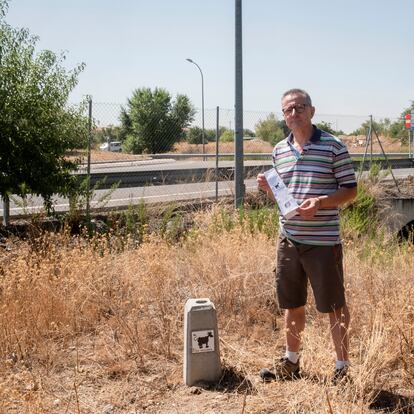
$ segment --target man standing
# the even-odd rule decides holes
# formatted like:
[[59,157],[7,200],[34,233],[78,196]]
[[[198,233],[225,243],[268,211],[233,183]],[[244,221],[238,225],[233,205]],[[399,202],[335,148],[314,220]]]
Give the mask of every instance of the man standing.
[[[286,338],[286,354],[273,369],[262,368],[260,375],[264,381],[295,378],[300,375],[299,355],[301,334],[305,326],[305,306],[307,299],[307,282],[310,281],[318,311],[329,315],[331,332],[337,358],[334,374],[334,382],[346,376],[349,364],[348,349],[348,329],[350,318],[345,299],[342,262],[342,247],[340,241],[338,207],[354,199],[357,193],[357,185],[352,161],[344,144],[335,137],[315,127],[311,122],[315,111],[308,93],[300,89],[290,89],[282,95],[282,110],[286,124],[291,131],[288,137],[275,146],[272,156],[274,167],[299,205],[296,215],[288,220],[280,216],[280,234],[277,253],[276,286],[279,305],[285,312]],[[257,181],[259,188],[273,198],[270,188],[263,174],[258,174]]]

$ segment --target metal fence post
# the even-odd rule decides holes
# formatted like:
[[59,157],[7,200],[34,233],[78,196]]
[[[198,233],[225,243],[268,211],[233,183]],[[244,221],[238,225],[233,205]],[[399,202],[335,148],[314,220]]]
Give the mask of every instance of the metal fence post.
[[5,194],[2,196],[3,202],[3,226],[9,226],[10,224],[10,203],[9,198],[7,194]]
[[243,204],[244,194],[244,179],[243,146],[243,96],[242,45],[242,0],[236,0],[235,3],[235,207],[238,208]]
[[91,159],[91,151],[92,129],[92,98],[90,95],[88,98],[88,135],[87,158],[87,183],[86,206],[86,216],[89,229],[90,225],[90,181]]
[[216,109],[216,155],[215,176],[215,201],[218,202],[218,182],[219,176],[218,178],[219,171],[218,167],[219,167],[218,163],[219,151],[219,106],[217,106]]
[[411,130],[410,132],[411,138],[410,136],[411,142],[411,159],[414,159],[414,133],[411,133]]
[[373,146],[372,133],[373,121],[373,117],[374,116],[370,115],[370,133],[371,131],[370,138],[370,167],[372,166],[373,160]]

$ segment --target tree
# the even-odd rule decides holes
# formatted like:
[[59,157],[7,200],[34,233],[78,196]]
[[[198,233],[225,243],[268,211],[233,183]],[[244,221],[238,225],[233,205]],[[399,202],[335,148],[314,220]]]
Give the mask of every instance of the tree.
[[255,134],[252,130],[248,129],[244,129],[243,132],[243,137],[255,137]]
[[227,129],[223,131],[223,132],[220,136],[219,140],[221,141],[219,142],[225,143],[230,142],[234,142],[234,131],[229,129]]
[[[378,135],[389,136],[390,129],[391,127],[390,120],[387,118],[383,119],[378,120],[380,121],[372,120],[372,126],[375,130]],[[360,127],[351,133],[351,135],[366,135],[366,134],[370,127],[371,123],[371,119],[368,119],[362,123]]]
[[82,116],[83,108],[69,107],[67,103],[69,94],[77,84],[77,77],[84,67],[83,63],[69,72],[62,65],[65,55],[58,56],[50,51],[46,50],[36,54],[35,49],[38,38],[30,34],[28,29],[15,29],[6,23],[5,18],[8,6],[8,0],[0,0],[0,176],[0,192],[4,200],[8,201],[9,193],[24,196],[29,192],[44,197],[46,208],[51,209],[51,198],[53,194],[67,195],[70,189],[70,185],[73,181],[71,170],[77,166],[64,157],[68,150],[86,146],[87,120]]
[[[196,126],[189,128],[187,132],[185,137],[186,141],[190,144],[202,144],[202,128],[198,127],[199,126]],[[205,143],[210,142],[214,142],[216,139],[216,130],[214,129],[205,129],[204,134],[205,139]],[[220,127],[219,132],[219,137],[220,135],[220,131],[222,131],[224,127]]]
[[169,94],[165,89],[155,88],[153,92],[150,88],[141,88],[134,91],[131,98],[128,99],[127,108],[122,108],[120,118],[123,132],[126,136],[124,148],[128,151],[134,153],[154,153],[170,151],[174,144],[185,137],[184,129],[189,126],[194,117],[195,111],[188,97],[184,95],[177,95],[174,102]]
[[[196,127],[189,128],[189,129],[186,134],[186,141],[190,144],[202,144],[202,128],[195,126]],[[206,132],[205,130],[205,134],[206,136]]]
[[286,134],[282,121],[278,121],[274,113],[270,113],[265,120],[260,120],[255,126],[256,136],[264,141],[271,143],[273,145],[285,138]]
[[[408,140],[408,137],[407,130],[405,127],[405,115],[410,114],[414,109],[414,101],[411,101],[410,107],[404,109],[400,116],[399,120],[390,124],[389,129],[389,136],[396,139],[400,139],[403,144],[407,144]],[[411,121],[414,122],[414,120]]]
[[331,123],[325,122],[326,121],[321,121],[321,122],[316,124],[315,126],[320,129],[324,131],[330,133],[328,134],[336,135],[336,131],[332,128]]

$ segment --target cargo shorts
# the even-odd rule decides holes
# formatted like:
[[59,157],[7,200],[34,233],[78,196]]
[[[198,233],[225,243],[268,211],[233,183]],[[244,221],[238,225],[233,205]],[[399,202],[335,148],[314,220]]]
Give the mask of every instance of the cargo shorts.
[[329,246],[317,246],[298,243],[281,236],[278,243],[276,267],[275,271],[277,296],[280,308],[285,309],[297,308],[305,305],[307,301],[307,289],[309,281],[313,291],[317,310],[323,313],[328,313],[345,306],[345,295],[343,271],[343,256],[341,244]]

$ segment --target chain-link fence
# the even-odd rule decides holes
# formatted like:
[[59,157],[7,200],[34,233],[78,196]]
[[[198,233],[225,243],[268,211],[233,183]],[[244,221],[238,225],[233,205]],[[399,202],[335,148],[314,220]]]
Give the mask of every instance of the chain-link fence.
[[[202,127],[202,112],[198,110],[190,116],[168,107],[159,112],[148,110],[141,113],[128,114],[128,109],[120,104],[92,102],[91,120],[90,193],[81,192],[77,200],[70,205],[67,199],[55,198],[53,207],[58,211],[66,211],[72,208],[83,210],[90,204],[91,209],[106,208],[123,208],[133,204],[171,201],[217,199],[223,195],[234,196],[234,109],[204,109],[204,131]],[[374,126],[385,151],[399,153],[413,151],[407,139],[408,135],[402,119],[373,117],[371,124],[369,116],[316,114],[312,122],[338,136],[347,144],[351,153],[364,153],[367,142],[367,132],[370,126]],[[270,154],[275,143],[286,136],[287,132],[281,112],[245,110],[244,115],[244,164],[246,175],[246,192],[256,190],[255,177],[259,171],[270,168]],[[25,200],[11,197],[11,216],[30,214],[42,208],[42,200],[36,197],[29,197]],[[85,156],[78,172],[81,180],[87,177],[87,157]],[[373,138],[371,151],[381,152],[377,140]]]
[[[108,103],[93,103],[93,117],[95,128],[93,132],[93,145],[96,150],[107,142],[121,142],[123,152],[132,152],[144,155],[154,155],[167,154],[178,158],[182,155],[190,155],[199,156],[205,154],[207,159],[214,157],[218,148],[219,155],[228,155],[234,153],[234,118],[235,114],[233,109],[220,108],[218,112],[216,108],[204,110],[204,131],[202,127],[203,113],[197,108],[191,120],[178,125],[163,114],[140,115],[138,121],[142,124],[129,131],[125,121],[125,111],[120,104]],[[270,153],[275,143],[286,136],[287,132],[282,113],[275,111],[255,111],[245,110],[244,115],[244,152],[247,156],[251,154]],[[357,152],[364,148],[366,134],[369,127],[370,115],[363,116],[351,115],[315,114],[313,122],[322,128],[340,137],[349,146],[349,150]],[[394,152],[408,152],[408,133],[404,128],[404,120],[399,118],[374,117],[373,121],[387,151]],[[117,157],[106,154],[99,154],[104,159]],[[219,128],[217,129],[217,114]],[[108,148],[107,144],[101,148]],[[145,138],[140,137],[141,133]]]

